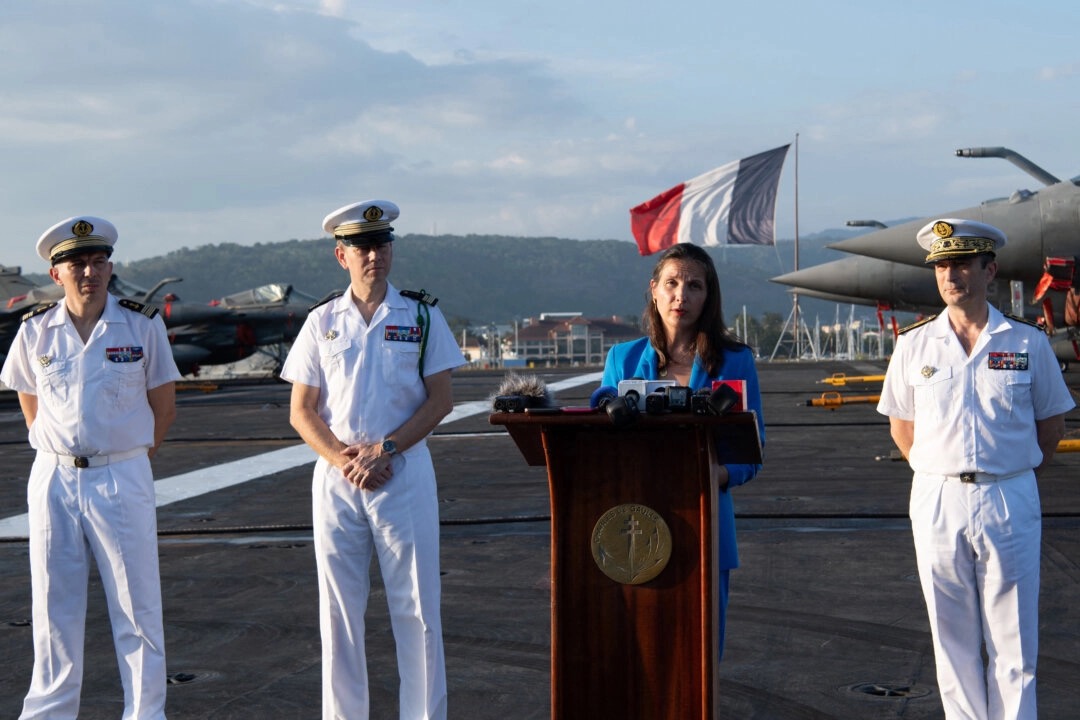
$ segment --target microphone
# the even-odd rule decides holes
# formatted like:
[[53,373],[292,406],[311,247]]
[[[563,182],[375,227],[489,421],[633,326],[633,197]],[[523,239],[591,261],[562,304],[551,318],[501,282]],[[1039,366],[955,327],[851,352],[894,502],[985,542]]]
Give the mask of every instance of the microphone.
[[618,392],[616,388],[611,386],[602,386],[593,391],[590,397],[589,405],[591,409],[603,409],[612,400],[618,396]]
[[718,384],[714,389],[706,388],[699,389],[692,398],[692,407],[695,414],[708,415],[723,415],[732,410],[740,399],[738,392],[727,384]]
[[590,407],[595,410],[604,410],[607,415],[614,425],[618,427],[623,427],[635,422],[640,412],[636,401],[628,401],[626,397],[619,395],[617,388],[610,386],[602,386],[594,390],[590,397]]
[[545,383],[535,374],[521,375],[514,373],[508,373],[490,399],[494,412],[523,412],[528,408],[545,408],[553,406],[553,398]]

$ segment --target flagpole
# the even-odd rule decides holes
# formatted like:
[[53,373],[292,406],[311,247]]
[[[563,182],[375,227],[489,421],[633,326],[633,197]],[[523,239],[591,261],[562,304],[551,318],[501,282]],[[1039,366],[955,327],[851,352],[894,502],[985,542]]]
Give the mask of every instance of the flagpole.
[[[803,354],[802,331],[804,324],[800,315],[799,296],[797,290],[792,293],[793,300],[792,308],[788,318],[783,327],[770,359],[774,359],[782,346],[786,345],[789,330],[791,334],[790,351],[794,354],[795,360],[800,360]],[[798,195],[798,157],[799,133],[795,135],[795,171],[794,212],[795,216],[794,227],[794,269],[799,270],[799,218]],[[818,355],[815,343],[807,331],[810,352],[813,359],[817,359]]]
[[[794,271],[799,271],[799,205],[798,201],[799,159],[799,133],[795,133],[794,192]],[[799,315],[799,307],[798,292],[793,293],[793,310],[795,342],[795,350],[796,360],[801,359],[801,319]]]
[[[793,314],[795,321],[794,325],[796,358],[801,360],[803,356],[802,330],[806,328],[808,351],[811,359],[815,360],[819,359],[819,350],[820,344],[815,337],[811,337],[807,326],[801,318],[801,308],[799,302],[799,295],[797,291],[793,295],[794,299]],[[794,220],[795,236],[795,249],[794,270],[799,270],[799,210],[798,193],[799,133],[795,134],[795,191],[794,196],[795,216]]]
[[794,271],[799,271],[799,214],[798,191],[798,181],[799,177],[798,173],[799,165],[799,133],[796,133],[795,138],[794,188],[794,239],[795,243],[794,252]]

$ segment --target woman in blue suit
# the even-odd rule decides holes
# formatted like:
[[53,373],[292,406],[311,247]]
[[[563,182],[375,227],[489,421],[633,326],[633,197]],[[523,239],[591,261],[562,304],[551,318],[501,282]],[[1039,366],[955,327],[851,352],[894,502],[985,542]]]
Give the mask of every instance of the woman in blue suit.
[[[646,296],[647,305],[643,315],[643,325],[648,333],[646,337],[613,346],[607,355],[602,385],[616,388],[621,380],[639,378],[648,380],[669,379],[695,390],[711,386],[713,380],[744,380],[746,387],[747,409],[756,413],[762,444],[765,438],[760,392],[753,354],[748,346],[738,340],[724,322],[719,279],[711,258],[701,247],[680,242],[665,251],[655,266]],[[721,470],[718,516],[720,537],[719,558],[720,583],[719,648],[722,657],[730,571],[738,566],[733,504],[729,490],[752,479],[762,467],[757,464],[727,464]]]

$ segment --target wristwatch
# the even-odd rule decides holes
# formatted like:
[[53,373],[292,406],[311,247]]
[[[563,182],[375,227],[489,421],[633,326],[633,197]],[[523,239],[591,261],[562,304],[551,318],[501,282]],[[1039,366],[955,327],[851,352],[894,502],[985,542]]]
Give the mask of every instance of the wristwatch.
[[390,439],[385,439],[382,443],[381,448],[383,453],[391,456],[397,454],[397,447],[396,442]]

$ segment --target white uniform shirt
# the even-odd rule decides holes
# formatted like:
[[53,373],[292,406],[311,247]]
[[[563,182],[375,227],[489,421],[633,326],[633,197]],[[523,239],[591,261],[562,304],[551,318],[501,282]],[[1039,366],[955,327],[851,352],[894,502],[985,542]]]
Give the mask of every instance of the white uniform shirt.
[[154,445],[154,417],[147,398],[148,390],[179,379],[163,321],[120,306],[116,297],[109,295],[102,315],[85,345],[69,318],[65,302],[22,323],[8,353],[0,379],[10,389],[37,396],[37,414],[28,434],[31,447],[51,453],[88,456],[124,452]]
[[1074,405],[1046,335],[1041,329],[1005,317],[990,305],[988,322],[969,357],[950,325],[946,311],[930,322],[899,335],[886,375],[877,411],[885,415],[914,422],[914,440],[908,459],[914,472],[953,475],[972,470],[1005,477],[1037,467],[1042,461],[1034,422],[1069,411]]
[[[333,434],[345,444],[380,441],[407,421],[428,397],[418,367],[421,351],[421,329],[418,320],[419,302],[402,296],[389,282],[386,297],[373,316],[370,324],[365,322],[349,291],[312,311],[294,342],[281,372],[282,379],[321,389],[318,412]],[[422,332],[427,337],[423,369],[424,377],[465,364],[465,360],[439,308],[430,307],[430,323]]]

